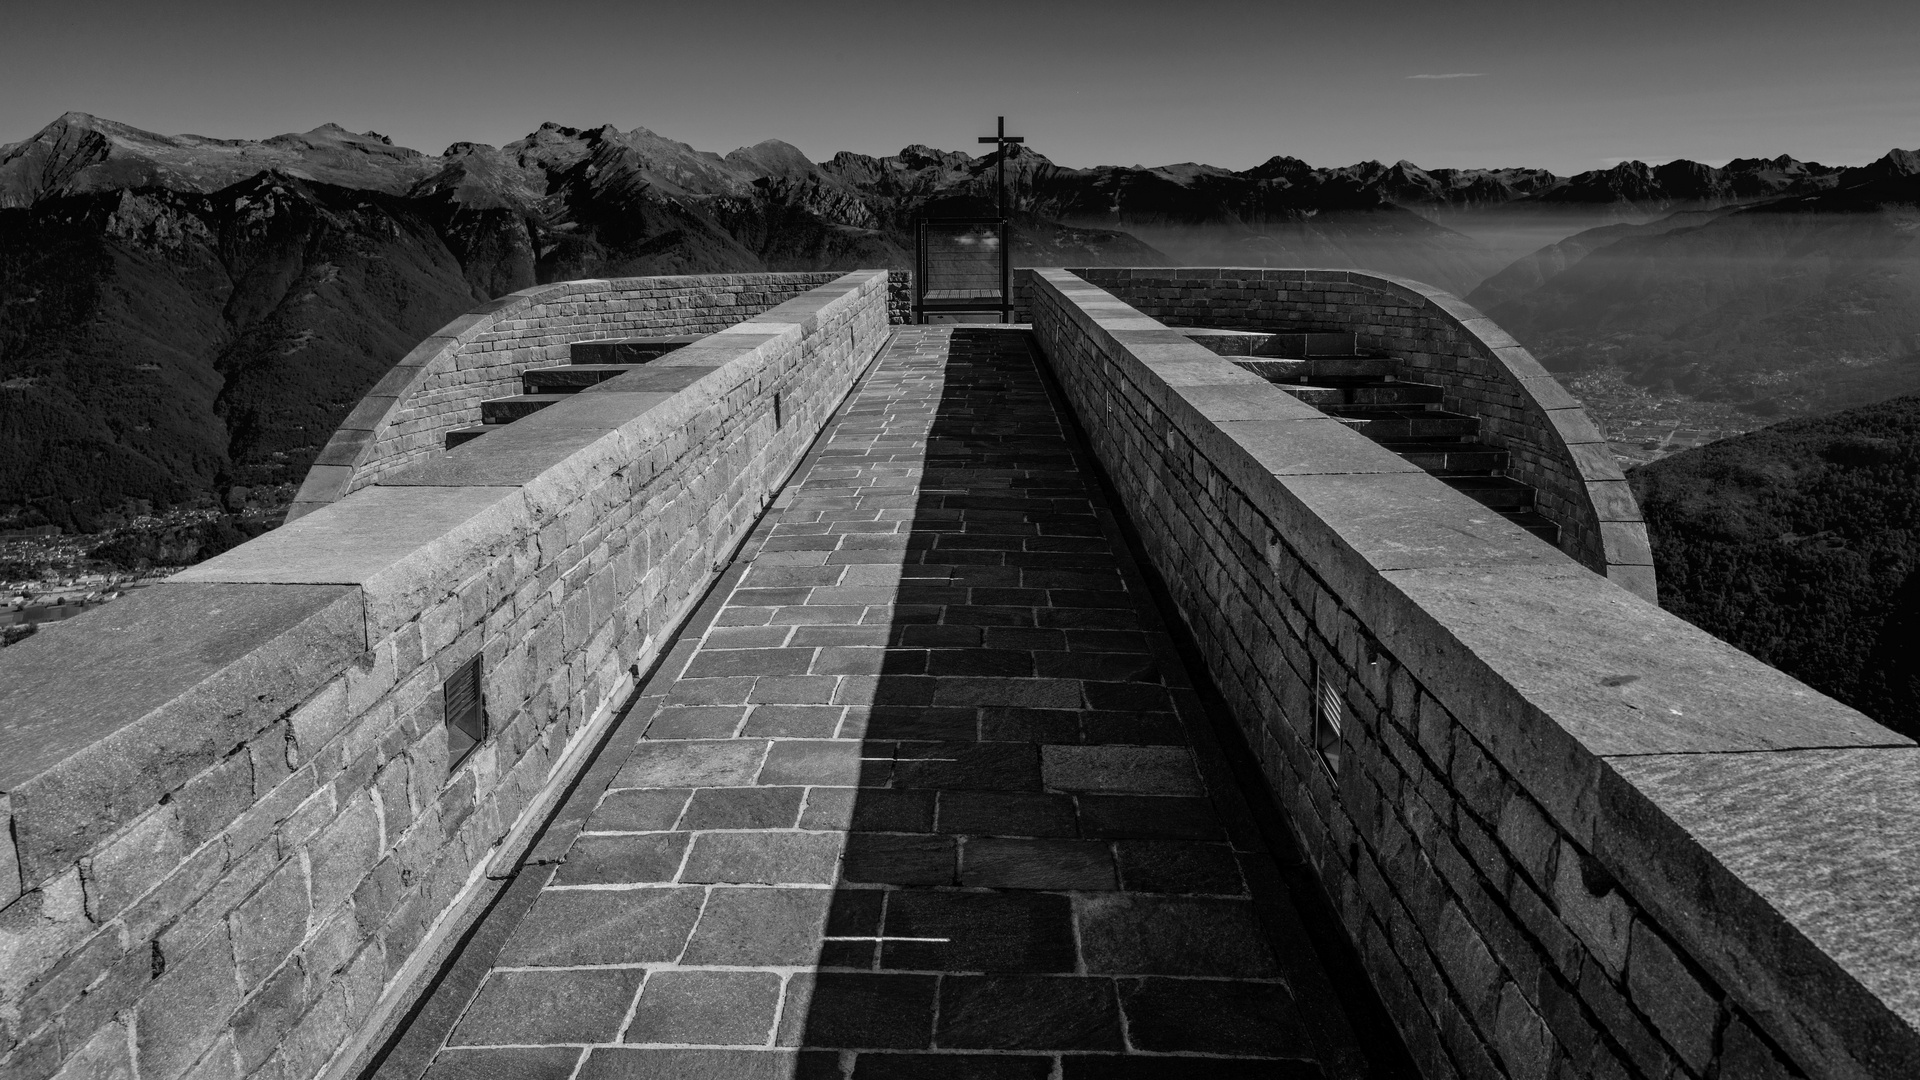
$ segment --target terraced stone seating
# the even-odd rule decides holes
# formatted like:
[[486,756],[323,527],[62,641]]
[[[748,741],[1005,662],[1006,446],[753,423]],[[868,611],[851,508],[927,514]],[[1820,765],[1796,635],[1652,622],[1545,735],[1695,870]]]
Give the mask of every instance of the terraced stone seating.
[[481,402],[482,424],[447,431],[444,446],[450,450],[503,425],[519,420],[566,398],[700,340],[703,335],[682,335],[572,342],[569,348],[569,364],[559,366],[527,369],[521,373],[522,393]]
[[1444,408],[1444,387],[1403,379],[1401,362],[1397,358],[1358,355],[1353,334],[1183,330],[1190,338],[1344,423],[1547,542],[1558,545],[1560,526],[1536,510],[1535,488],[1507,475],[1509,452],[1482,441],[1481,418]]

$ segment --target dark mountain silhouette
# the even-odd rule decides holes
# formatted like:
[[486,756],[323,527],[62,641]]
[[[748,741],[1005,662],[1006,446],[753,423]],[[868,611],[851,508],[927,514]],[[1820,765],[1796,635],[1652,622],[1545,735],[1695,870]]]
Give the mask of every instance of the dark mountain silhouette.
[[1737,159],[1720,168],[1683,160],[1652,167],[1635,160],[1561,179],[1532,170],[1495,170],[1481,178],[1468,171],[1443,176],[1444,170],[1433,171],[1430,183],[1408,170],[1395,201],[1482,243],[1511,262],[1591,229],[1649,224],[1673,214],[1705,212],[1748,205],[1783,196],[1814,193],[1834,186],[1843,170],[1782,156],[1771,159]]
[[[591,276],[908,266],[913,211],[932,197],[977,198],[988,190],[981,161],[959,154],[959,174],[912,193],[848,182],[785,143],[767,142],[720,157],[646,131],[547,125],[505,148],[459,142],[436,158],[333,125],[256,142],[156,134],[72,112],[25,141],[0,148],[0,405],[11,419],[0,431],[0,528],[53,524],[89,532],[105,511],[142,499],[163,507],[231,488],[295,483],[342,417],[394,360],[443,322],[479,301],[543,281]],[[1122,234],[1020,214],[1015,253],[1049,263],[1165,263],[1164,255]]]
[[1905,396],[1815,419],[1788,421],[1635,468],[1628,475],[1649,525],[1664,607],[1907,735],[1920,737],[1920,396]]
[[207,194],[274,168],[298,178],[400,195],[435,169],[435,161],[418,151],[394,146],[388,138],[371,132],[356,135],[330,123],[307,133],[284,135],[262,141],[212,139],[199,136],[162,136],[82,113],[70,111],[24,142],[0,146],[0,207],[28,207],[46,197],[157,187],[176,192]]
[[[162,135],[71,112],[27,140],[0,148],[0,405],[12,419],[0,436],[0,528],[51,522],[76,529],[125,499],[166,504],[212,492],[295,482],[340,419],[389,363],[425,334],[477,301],[540,282],[586,276],[909,266],[913,217],[926,209],[980,213],[992,206],[999,159],[914,145],[885,158],[843,152],[819,164],[778,140],[715,155],[642,129],[548,125],[505,147],[457,142],[436,158],[334,125],[258,141]],[[1407,162],[1318,168],[1281,156],[1242,172],[1199,165],[1063,168],[1023,145],[1005,159],[1014,208],[1016,261],[1042,265],[1206,263],[1356,267],[1398,273],[1464,292],[1506,264],[1502,246],[1446,226],[1447,215],[1594,223],[1665,207],[1819,190],[1835,171],[1777,158],[1714,169],[1633,166],[1563,179],[1539,169],[1423,170]],[[1897,161],[1856,177],[1860,184],[1906,182]]]
[[1644,387],[1681,392],[1698,399],[1736,402],[1763,416],[1818,413],[1920,390],[1920,155],[1898,150],[1870,166],[1841,172],[1819,193],[1783,196],[1743,208],[1675,216],[1645,226],[1609,228],[1576,235],[1509,268],[1470,295],[1491,317],[1535,350],[1552,370],[1571,372],[1614,366]]

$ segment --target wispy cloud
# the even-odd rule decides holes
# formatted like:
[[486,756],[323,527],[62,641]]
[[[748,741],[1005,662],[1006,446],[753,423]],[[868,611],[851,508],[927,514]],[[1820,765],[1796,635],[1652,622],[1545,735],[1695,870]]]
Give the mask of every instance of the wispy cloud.
[[1407,76],[1406,79],[1419,80],[1444,80],[1470,78],[1483,77],[1483,73],[1445,73],[1443,74],[1416,74]]

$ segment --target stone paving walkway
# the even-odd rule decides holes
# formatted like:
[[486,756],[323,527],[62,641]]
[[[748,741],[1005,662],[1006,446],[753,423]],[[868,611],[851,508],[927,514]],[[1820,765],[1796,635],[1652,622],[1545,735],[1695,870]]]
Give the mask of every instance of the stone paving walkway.
[[558,823],[565,861],[525,870],[528,905],[502,905],[477,934],[483,965],[444,986],[408,1037],[431,1040],[430,1080],[650,1077],[1195,1078],[1366,1076],[1368,1064],[1207,727],[1180,663],[1045,389],[1029,334],[1016,329],[901,327],[628,717]]

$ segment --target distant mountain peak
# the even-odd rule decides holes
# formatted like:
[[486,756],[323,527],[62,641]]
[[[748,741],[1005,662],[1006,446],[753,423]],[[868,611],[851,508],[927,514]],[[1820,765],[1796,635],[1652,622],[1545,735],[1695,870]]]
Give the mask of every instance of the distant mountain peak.
[[1255,180],[1266,180],[1279,179],[1291,182],[1296,182],[1313,174],[1314,169],[1301,159],[1284,155],[1274,155],[1261,164],[1249,170],[1246,175]]
[[353,141],[370,140],[386,146],[394,146],[393,140],[388,136],[371,130],[357,133],[337,123],[329,121],[320,125],[305,134],[309,136],[325,135]]
[[1913,186],[1907,182],[1920,175],[1920,150],[1904,150],[1896,148],[1868,165],[1844,170],[1840,175],[1839,186],[1845,188],[1875,185],[1885,188],[1890,184],[1897,194],[1909,194]]
[[767,139],[747,147],[738,148],[726,154],[723,160],[730,165],[755,171],[764,175],[798,179],[817,175],[819,171],[816,165],[797,147],[778,139]]
[[1894,148],[1874,164],[1885,164],[1890,170],[1896,170],[1903,175],[1913,175],[1920,174],[1920,150],[1906,150]]
[[975,161],[972,155],[959,151],[941,151],[923,144],[911,144],[900,151],[894,158],[903,166],[912,169],[920,169],[932,167],[962,167]]

